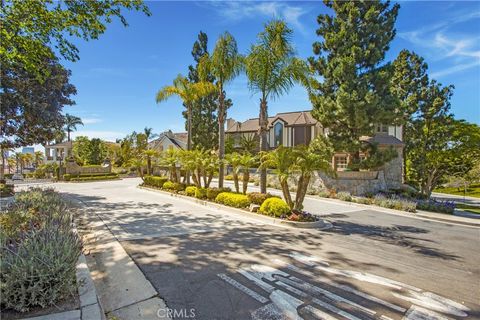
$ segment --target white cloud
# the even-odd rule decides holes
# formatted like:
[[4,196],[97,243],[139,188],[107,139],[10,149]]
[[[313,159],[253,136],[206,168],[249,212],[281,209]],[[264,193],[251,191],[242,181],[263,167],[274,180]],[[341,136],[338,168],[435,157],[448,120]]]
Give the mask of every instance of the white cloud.
[[84,125],[91,124],[99,123],[103,121],[99,118],[82,118],[82,121]]
[[244,1],[240,2],[234,1],[213,1],[208,3],[215,8],[218,14],[229,20],[238,21],[245,19],[249,19],[261,15],[271,18],[280,18],[285,20],[289,24],[294,27],[299,31],[303,33],[305,31],[300,18],[310,10],[303,6],[297,6],[282,2],[264,2]]
[[118,138],[122,138],[126,136],[126,134],[122,132],[112,131],[105,131],[85,130],[79,130],[81,131],[76,131],[71,133],[72,139],[74,139],[79,136],[86,136],[90,138],[99,138],[108,141],[114,141]]
[[480,18],[480,11],[472,12],[457,12],[449,18],[445,19],[440,23],[424,27],[413,31],[403,32],[399,33],[400,37],[416,45],[421,48],[427,49],[431,59],[433,59],[450,63],[450,67],[438,71],[431,74],[432,77],[440,77],[463,71],[472,68],[480,66],[480,38],[477,33],[457,33],[449,32],[449,28],[457,24]]

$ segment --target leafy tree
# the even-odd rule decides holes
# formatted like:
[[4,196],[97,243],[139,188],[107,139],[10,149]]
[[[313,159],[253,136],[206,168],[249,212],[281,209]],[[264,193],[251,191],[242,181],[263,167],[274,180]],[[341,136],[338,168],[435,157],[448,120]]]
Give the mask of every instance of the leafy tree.
[[187,129],[188,133],[187,144],[187,149],[191,151],[192,131],[192,109],[195,103],[202,97],[211,94],[215,89],[212,83],[201,81],[203,82],[193,83],[189,82],[186,78],[179,74],[173,82],[173,85],[164,87],[157,93],[156,102],[160,103],[175,95],[179,97],[187,108],[188,121]]
[[[268,100],[278,98],[289,91],[296,81],[302,83],[307,74],[308,69],[305,63],[294,56],[295,52],[291,43],[291,39],[293,31],[287,26],[285,22],[278,20],[274,20],[265,25],[264,31],[260,33],[257,38],[257,43],[252,46],[248,55],[245,59],[245,64],[249,87],[252,92],[261,94],[260,102],[259,121],[260,150],[265,152],[268,148],[267,143],[268,121]],[[266,192],[266,169],[262,167],[260,177],[260,186],[262,194]]]
[[84,165],[97,165],[101,164],[106,159],[107,155],[107,148],[104,141],[98,138],[92,138],[91,140],[85,136],[78,136],[73,143],[73,155],[75,159],[79,164]]
[[9,148],[43,143],[54,140],[58,132],[63,131],[64,119],[62,112],[63,107],[74,104],[70,97],[76,93],[76,89],[69,81],[71,72],[65,69],[59,64],[57,59],[42,60],[42,68],[49,70],[49,75],[42,83],[37,80],[34,75],[27,71],[19,64],[3,64],[0,69],[1,79],[0,104],[1,102],[0,126],[1,144],[2,148]]
[[[200,98],[194,103],[191,109],[192,133],[192,142],[193,148],[212,150],[210,149],[216,149],[218,145],[218,130],[216,113],[218,101],[218,92],[215,92]],[[202,57],[209,54],[207,49],[208,43],[208,37],[206,33],[200,31],[197,39],[194,44],[191,52],[195,62],[195,66],[191,65],[189,67],[188,80],[193,83],[197,83],[201,81],[199,76],[198,65]],[[216,80],[211,74],[207,74],[203,80],[212,83]],[[188,131],[188,112],[184,111],[183,114],[186,120],[186,128]],[[227,101],[231,104],[230,100]]]
[[71,115],[67,113],[65,116],[65,129],[67,132],[67,141],[70,141],[70,133],[78,128],[75,127],[78,125],[83,125],[81,118]]
[[323,41],[313,43],[314,54],[318,57],[309,58],[310,64],[319,77],[311,80],[310,100],[313,106],[312,114],[322,126],[329,129],[329,137],[337,151],[351,152],[351,159],[358,161],[360,157],[360,136],[373,136],[375,124],[391,124],[395,120],[394,115],[398,102],[390,87],[391,69],[390,64],[382,64],[391,42],[395,35],[395,23],[399,8],[398,4],[391,6],[389,1],[384,2],[376,1],[324,1],[327,7],[333,10],[334,15],[320,14],[317,19],[319,26],[316,33]]
[[218,94],[218,107],[217,111],[219,140],[218,140],[219,172],[219,188],[223,188],[224,174],[224,166],[223,161],[225,153],[225,123],[228,105],[226,102],[225,85],[234,79],[239,73],[243,66],[242,57],[238,52],[237,43],[233,36],[227,32],[221,35],[217,41],[212,55],[205,54],[201,59],[199,66],[200,75],[203,80],[210,74],[215,78],[216,90]]
[[71,42],[72,38],[77,37],[87,40],[96,39],[105,32],[107,23],[111,22],[113,17],[118,17],[123,25],[127,26],[127,22],[122,13],[122,8],[140,10],[150,16],[150,12],[141,0],[108,0],[92,2],[88,0],[64,1],[55,2],[51,0],[2,0],[0,11],[0,19],[1,23],[0,36],[2,40],[0,44],[0,55],[2,59],[2,68],[6,65],[15,65],[38,78],[48,77],[52,70],[43,68],[44,60],[55,60],[54,51],[59,52],[62,57],[70,61],[75,61],[79,59],[77,47]]
[[409,135],[405,149],[407,160],[407,176],[408,182],[418,187],[423,195],[430,196],[433,189],[440,184],[447,175],[464,175],[473,168],[480,157],[480,129],[478,125],[455,119],[450,111],[450,99],[452,95],[453,86],[444,87],[432,79],[426,89],[425,99],[414,116],[413,120],[407,124]]

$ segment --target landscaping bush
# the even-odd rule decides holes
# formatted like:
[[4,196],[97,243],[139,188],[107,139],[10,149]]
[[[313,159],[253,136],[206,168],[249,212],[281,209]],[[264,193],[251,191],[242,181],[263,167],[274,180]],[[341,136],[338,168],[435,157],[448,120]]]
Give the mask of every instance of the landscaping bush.
[[422,201],[418,201],[416,205],[417,209],[422,210],[435,212],[453,214],[453,213],[455,209],[455,202],[451,201],[441,201],[433,199],[429,199],[431,200]]
[[326,198],[329,198],[330,192],[327,190],[322,190],[318,192],[318,196]]
[[183,191],[185,190],[186,186],[186,185],[182,183],[178,183],[170,181],[166,181],[163,185],[163,189],[176,192]]
[[340,192],[337,194],[337,198],[343,201],[348,201],[348,202],[352,201],[352,197],[350,193],[348,192]]
[[188,196],[195,196],[195,195],[197,188],[196,186],[187,186],[185,190],[185,194]]
[[219,194],[218,194],[215,200],[216,202],[229,206],[239,208],[244,208],[249,206],[250,202],[247,196],[246,195],[229,192],[223,192]]
[[379,194],[380,195],[376,195],[373,199],[373,203],[376,205],[387,208],[406,211],[409,212],[416,212],[416,210],[417,204],[413,201],[408,200],[406,199],[400,198],[397,196],[386,197],[386,196]]
[[9,197],[14,195],[14,185],[8,184],[2,184],[4,183],[0,184],[0,197]]
[[17,194],[16,201],[0,218],[0,270],[0,295],[2,299],[2,307],[9,308],[22,312],[27,311],[34,307],[48,307],[76,292],[76,263],[81,252],[81,243],[77,234],[73,231],[71,226],[72,216],[69,207],[58,194],[50,190],[31,189]]
[[207,188],[206,192],[206,196],[208,200],[214,201],[218,195],[219,194],[223,192],[231,192],[231,189],[227,187],[223,188]]
[[10,174],[4,174],[4,178],[7,179],[12,179],[13,175],[14,174],[8,173]]
[[207,189],[205,188],[197,188],[195,193],[195,197],[199,199],[206,199],[207,195]]
[[233,175],[225,175],[224,178],[224,180],[233,181]]
[[144,176],[144,184],[148,186],[156,187],[157,188],[162,188],[164,184],[165,183],[169,180],[168,179],[167,177],[147,176]]
[[373,200],[372,198],[362,197],[358,197],[354,199],[354,202],[361,204],[365,204],[369,205],[373,204]]
[[285,201],[279,198],[273,197],[272,197],[265,200],[259,209],[259,212],[266,215],[272,215],[270,216],[280,217],[284,215],[286,215],[292,211]]
[[264,194],[259,192],[251,192],[253,193],[248,193],[247,196],[251,203],[259,205],[262,205],[265,200],[269,198],[275,197],[280,198],[277,196],[275,196],[269,193]]
[[118,179],[118,175],[116,174],[109,174],[107,175],[103,175],[85,176],[73,177],[68,181],[77,182],[92,181],[111,180]]
[[72,177],[72,175],[70,174],[65,174],[64,173],[63,178],[65,181],[70,181]]

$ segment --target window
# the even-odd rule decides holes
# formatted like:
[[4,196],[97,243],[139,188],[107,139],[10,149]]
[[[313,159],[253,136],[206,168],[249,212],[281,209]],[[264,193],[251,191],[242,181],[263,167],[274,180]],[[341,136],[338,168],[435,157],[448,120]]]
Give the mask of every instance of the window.
[[337,171],[344,171],[347,167],[347,157],[345,156],[335,156],[335,166]]
[[379,123],[376,127],[376,132],[379,133],[387,133],[388,135],[388,125],[380,124]]
[[274,147],[279,147],[277,146],[283,145],[283,124],[281,123],[276,123],[274,127]]

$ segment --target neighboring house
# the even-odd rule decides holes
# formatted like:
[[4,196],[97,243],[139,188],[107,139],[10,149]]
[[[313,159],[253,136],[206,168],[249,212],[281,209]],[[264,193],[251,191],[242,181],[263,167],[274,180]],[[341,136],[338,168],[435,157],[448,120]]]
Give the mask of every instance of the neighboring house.
[[187,133],[185,132],[177,133],[173,133],[170,129],[160,134],[158,138],[150,142],[149,143],[149,148],[161,152],[170,149],[174,149],[185,150],[187,147]]
[[35,151],[34,148],[35,147],[23,147],[22,152],[24,154],[31,154],[33,155]]
[[[308,145],[313,139],[319,135],[328,135],[328,129],[322,127],[318,121],[313,118],[310,111],[299,111],[295,112],[278,113],[274,116],[268,118],[268,129],[267,142],[270,149],[274,149],[280,145],[291,147],[299,145]],[[376,125],[375,130],[376,134],[372,137],[361,137],[360,140],[377,144],[380,149],[391,147],[395,148],[399,156],[384,166],[385,180],[392,185],[402,183],[403,157],[402,126]],[[227,127],[226,134],[233,139],[235,148],[239,148],[242,137],[259,141],[259,118],[254,118],[242,122],[238,122],[232,119],[227,119]],[[332,165],[335,171],[346,171],[350,155],[347,153],[338,152],[333,156]],[[360,175],[353,173],[345,173],[340,176],[356,175]],[[365,157],[362,153],[360,156]]]
[[48,163],[56,162],[60,161],[64,161],[68,158],[72,156],[73,145],[72,141],[67,141],[63,142],[51,145],[46,145],[45,148],[45,162]]

